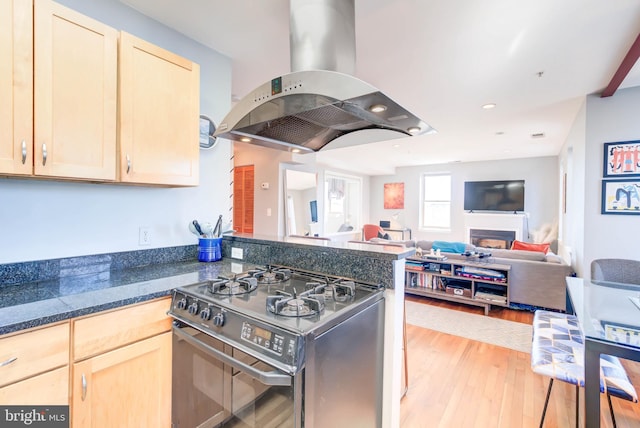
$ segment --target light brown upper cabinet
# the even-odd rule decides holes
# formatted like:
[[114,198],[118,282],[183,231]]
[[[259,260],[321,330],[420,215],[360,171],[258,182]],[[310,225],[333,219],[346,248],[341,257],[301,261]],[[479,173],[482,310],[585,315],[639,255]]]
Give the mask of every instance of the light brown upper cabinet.
[[53,2],[37,0],[35,4],[34,50],[34,171],[36,175],[85,179],[115,180],[117,83],[117,48],[118,32],[110,27]]
[[[196,186],[199,178],[199,68],[197,64],[115,29],[49,0],[3,0],[0,4],[0,138],[0,174],[87,181],[120,181],[124,183],[166,186]],[[118,38],[122,37],[119,57]]]
[[33,160],[32,115],[33,89],[32,83],[33,77],[33,23],[32,6],[30,2],[22,0],[0,1],[0,95],[0,153],[0,174],[13,174],[28,175],[32,174]]
[[34,4],[23,0],[3,1],[0,7],[0,85],[3,94],[13,94],[0,100],[0,173],[88,180],[116,180],[117,41],[119,33],[114,29],[51,1],[39,0]]
[[121,182],[172,186],[198,186],[199,174],[199,85],[200,76],[199,65],[122,31],[120,35],[119,80],[120,107],[119,112],[119,176]]

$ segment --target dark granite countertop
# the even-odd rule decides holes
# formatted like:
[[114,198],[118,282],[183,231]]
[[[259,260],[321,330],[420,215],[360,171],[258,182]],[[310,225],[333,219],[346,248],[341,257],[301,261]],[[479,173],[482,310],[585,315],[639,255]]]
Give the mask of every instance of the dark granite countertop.
[[254,266],[250,264],[227,259],[216,262],[206,263],[190,261],[160,264],[134,268],[62,277],[54,279],[0,287],[0,334],[4,334],[51,323],[169,295],[174,288],[215,278],[220,275],[227,276],[241,272]]
[[[223,243],[223,260],[211,263],[196,262],[196,246],[184,246],[28,262],[0,265],[0,335],[170,295],[174,288],[246,271],[257,265],[278,264],[368,281],[390,288],[394,286],[392,261],[402,259],[413,254],[415,249],[355,242],[333,242],[302,238],[279,238],[249,235],[225,236]],[[243,250],[243,260],[231,259],[232,247]]]

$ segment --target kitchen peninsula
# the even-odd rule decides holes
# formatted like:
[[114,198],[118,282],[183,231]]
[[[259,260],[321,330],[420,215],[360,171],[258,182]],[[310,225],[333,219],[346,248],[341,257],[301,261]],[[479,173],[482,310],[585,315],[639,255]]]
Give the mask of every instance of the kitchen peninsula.
[[[404,282],[404,258],[412,254],[413,250],[364,244],[323,242],[298,238],[280,238],[249,236],[227,236],[223,241],[223,261],[215,263],[197,263],[195,246],[63,259],[0,266],[0,274],[3,284],[9,284],[11,278],[23,281],[0,289],[4,305],[0,310],[0,333],[10,333],[169,295],[173,288],[223,275],[241,272],[251,266],[272,263],[378,283],[385,287],[384,367],[383,380],[383,427],[398,426],[401,390],[402,321]],[[43,272],[37,268],[39,263],[57,273],[57,278],[30,278],[26,271]],[[165,263],[149,265],[142,260],[145,256]],[[232,253],[237,256],[240,248],[243,259],[231,257]],[[138,257],[138,262],[130,261]]]

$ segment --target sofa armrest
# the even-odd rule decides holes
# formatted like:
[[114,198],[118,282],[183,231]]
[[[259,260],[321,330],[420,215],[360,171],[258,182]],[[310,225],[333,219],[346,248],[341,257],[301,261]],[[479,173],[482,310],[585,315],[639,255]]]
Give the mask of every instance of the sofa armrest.
[[511,302],[552,309],[566,310],[566,278],[574,273],[572,268],[564,263],[553,263],[511,259],[494,259],[493,262],[511,265],[509,284]]

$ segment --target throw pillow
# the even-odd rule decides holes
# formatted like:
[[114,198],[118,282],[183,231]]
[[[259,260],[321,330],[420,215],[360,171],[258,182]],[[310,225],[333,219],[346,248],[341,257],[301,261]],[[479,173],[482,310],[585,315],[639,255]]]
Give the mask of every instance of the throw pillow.
[[378,238],[389,240],[390,238],[389,234],[387,233],[381,234],[383,233],[379,231],[377,237],[378,235]]
[[528,243],[516,240],[514,240],[511,247],[511,250],[519,250],[534,251],[541,252],[545,254],[549,251],[550,243],[536,244],[532,243]]
[[437,241],[433,241],[432,248],[435,251],[439,249],[442,252],[457,254],[463,254],[466,250],[466,244],[459,242]]

